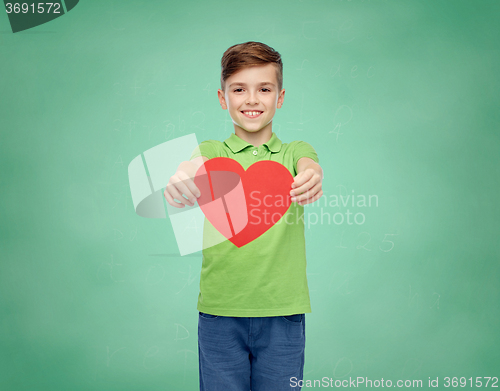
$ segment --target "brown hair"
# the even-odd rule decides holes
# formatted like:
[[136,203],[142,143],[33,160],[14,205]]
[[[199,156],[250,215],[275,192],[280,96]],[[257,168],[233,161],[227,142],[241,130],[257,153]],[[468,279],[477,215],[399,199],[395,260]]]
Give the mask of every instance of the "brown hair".
[[283,66],[280,54],[272,48],[265,44],[258,42],[250,41],[248,42],[234,45],[228,48],[224,53],[221,60],[221,89],[225,92],[225,83],[228,78],[239,71],[250,66],[263,65],[270,63],[275,63],[278,86],[278,93],[281,91],[283,82]]

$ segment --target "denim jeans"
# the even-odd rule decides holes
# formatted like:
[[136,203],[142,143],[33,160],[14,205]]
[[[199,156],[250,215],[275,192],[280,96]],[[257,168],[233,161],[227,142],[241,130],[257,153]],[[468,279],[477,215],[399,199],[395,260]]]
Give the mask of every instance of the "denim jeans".
[[305,339],[305,314],[299,314],[287,316],[261,317],[230,317],[210,315],[200,312],[198,324],[199,369],[200,391],[260,391],[301,390],[300,386],[290,387],[303,378]]

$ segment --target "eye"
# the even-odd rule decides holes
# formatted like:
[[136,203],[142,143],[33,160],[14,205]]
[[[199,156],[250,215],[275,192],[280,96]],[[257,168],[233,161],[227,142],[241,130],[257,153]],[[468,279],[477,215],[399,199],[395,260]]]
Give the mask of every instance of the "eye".
[[262,90],[264,90],[271,91],[271,90],[267,88],[263,88]]
[[234,92],[238,92],[242,90],[242,88],[238,88],[234,90]]

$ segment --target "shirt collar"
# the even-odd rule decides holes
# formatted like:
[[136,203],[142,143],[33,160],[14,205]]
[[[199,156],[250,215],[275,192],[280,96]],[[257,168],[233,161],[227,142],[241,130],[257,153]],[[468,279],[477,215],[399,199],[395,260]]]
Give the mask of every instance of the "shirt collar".
[[[253,145],[245,141],[239,137],[233,132],[224,142],[233,152],[233,153],[237,153],[249,146],[253,146]],[[274,153],[280,151],[282,143],[280,139],[276,135],[273,131],[272,135],[269,141],[262,144],[266,145],[269,150]]]

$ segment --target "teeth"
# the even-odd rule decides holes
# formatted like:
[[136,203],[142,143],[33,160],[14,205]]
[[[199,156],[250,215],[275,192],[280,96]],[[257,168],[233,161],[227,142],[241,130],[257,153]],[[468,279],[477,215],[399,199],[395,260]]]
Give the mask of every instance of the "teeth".
[[253,116],[260,114],[260,112],[255,112],[251,111],[253,112],[248,111],[244,111],[244,113],[248,115]]

